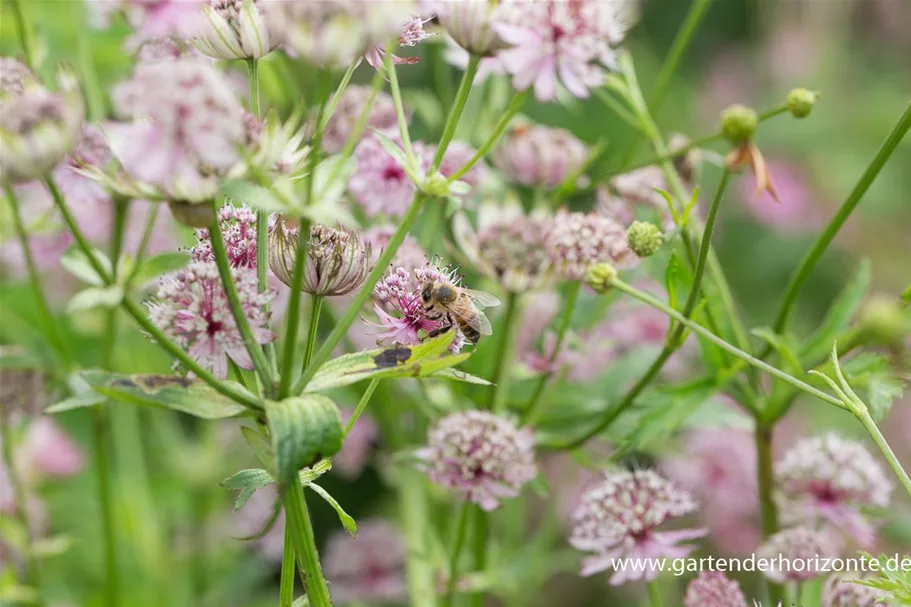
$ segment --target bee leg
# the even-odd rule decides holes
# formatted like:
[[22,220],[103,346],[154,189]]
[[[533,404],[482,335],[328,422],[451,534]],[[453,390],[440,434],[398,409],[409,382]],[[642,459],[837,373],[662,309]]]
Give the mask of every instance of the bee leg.
[[439,314],[438,318],[443,318],[446,320],[440,326],[429,333],[428,337],[432,338],[440,335],[448,331],[452,328],[454,323],[451,315],[447,313],[446,315]]

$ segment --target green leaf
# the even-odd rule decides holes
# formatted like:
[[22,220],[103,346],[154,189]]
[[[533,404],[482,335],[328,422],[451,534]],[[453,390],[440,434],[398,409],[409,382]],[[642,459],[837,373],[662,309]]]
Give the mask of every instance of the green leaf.
[[[133,404],[169,409],[204,419],[214,420],[237,416],[246,411],[245,407],[220,394],[202,382],[188,377],[161,375],[123,375],[99,371],[83,371],[78,376],[87,382],[95,392],[111,399]],[[235,388],[242,389],[239,385],[235,384]]]
[[247,426],[241,426],[241,432],[244,438],[257,458],[266,468],[270,470],[274,468],[274,455],[271,443],[268,437],[252,428]]
[[792,373],[803,374],[803,368],[794,350],[794,345],[791,340],[784,336],[777,334],[769,327],[760,327],[750,330],[752,334],[764,340],[778,352],[781,356],[782,360],[786,362]]
[[309,597],[305,596],[302,596],[294,600],[292,607],[310,607]]
[[[69,272],[85,283],[95,286],[100,287],[105,285],[105,281],[98,274],[92,266],[87,255],[77,246],[73,245],[67,249],[60,261],[62,266]],[[112,272],[112,266],[110,260],[100,251],[93,249],[92,254],[106,272],[110,275]]]
[[495,384],[485,379],[452,367],[448,367],[432,373],[431,377],[438,378],[450,379],[462,382],[478,385],[484,385],[491,386]]
[[299,475],[301,484],[305,487],[332,469],[331,459],[323,459],[312,466],[308,468],[304,468]]
[[336,512],[343,526],[351,536],[356,536],[357,532],[357,526],[356,522],[325,489],[314,483],[310,483],[309,487],[324,499]]
[[840,333],[849,327],[851,321],[861,306],[868,292],[871,281],[871,263],[865,259],[861,263],[855,275],[847,285],[832,305],[820,325],[806,342],[800,354],[801,360],[807,361],[811,364],[826,357],[831,349],[833,341],[837,339]]
[[239,203],[245,204],[255,209],[267,212],[288,212],[286,205],[268,189],[241,179],[234,179],[226,181],[222,185],[222,193],[227,197]]
[[307,386],[306,392],[319,392],[352,384],[370,378],[424,377],[460,363],[470,357],[471,353],[450,354],[447,350],[455,336],[455,332],[451,331],[432,339],[425,340],[422,344],[412,347],[399,346],[382,349],[378,349],[343,355],[326,362],[317,372]]
[[144,260],[136,271],[135,275],[133,278],[133,284],[140,286],[145,284],[161,276],[185,267],[189,261],[189,254],[186,252],[169,252],[152,256]]
[[905,388],[904,382],[899,378],[888,372],[872,374],[867,381],[868,401],[868,409],[875,422],[879,423],[886,417],[894,401],[901,397]]
[[239,490],[238,496],[235,502],[234,509],[237,510],[241,508],[257,490],[275,482],[271,474],[265,470],[261,469],[246,469],[238,472],[219,483],[223,487],[230,490]]
[[87,392],[85,393],[77,394],[50,406],[45,409],[45,413],[50,414],[55,414],[74,409],[89,407],[103,403],[108,399],[104,396],[95,392]]
[[120,305],[124,297],[124,291],[122,286],[118,285],[113,285],[105,287],[91,287],[78,292],[69,301],[66,306],[66,312],[72,314],[78,312],[85,311],[97,308],[112,309]]
[[266,414],[276,460],[277,479],[283,484],[296,479],[301,469],[312,464],[319,459],[333,456],[342,446],[342,430],[339,411],[334,402],[324,395],[306,394],[299,397],[289,398],[279,402],[266,401]]

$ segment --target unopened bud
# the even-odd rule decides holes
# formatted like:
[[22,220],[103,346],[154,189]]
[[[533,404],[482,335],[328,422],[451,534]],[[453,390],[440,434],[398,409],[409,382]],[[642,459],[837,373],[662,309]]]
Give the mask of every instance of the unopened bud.
[[194,203],[182,201],[171,201],[168,203],[172,216],[180,223],[188,227],[201,229],[209,227],[216,218],[216,211],[211,202],[201,203]]
[[861,332],[871,343],[889,346],[901,344],[909,331],[909,323],[911,319],[903,308],[899,300],[891,296],[879,294],[872,297],[866,304],[861,314]]
[[640,258],[648,257],[655,254],[663,243],[664,236],[660,229],[655,225],[651,223],[643,221],[634,221],[627,230],[627,238],[630,249]]
[[450,189],[448,179],[438,171],[426,176],[421,186],[421,190],[426,194],[433,197],[446,198],[450,196]]
[[803,88],[795,88],[790,91],[786,98],[786,104],[789,111],[795,118],[804,118],[810,115],[813,107],[818,98],[818,94],[807,89]]
[[615,277],[617,273],[615,269],[612,265],[605,263],[599,263],[590,267],[587,273],[586,279],[589,286],[595,291],[599,293],[605,293],[610,287],[610,281]]
[[755,133],[758,123],[758,117],[755,111],[741,104],[731,105],[721,113],[721,129],[722,133],[731,143],[738,144],[742,143],[751,139]]

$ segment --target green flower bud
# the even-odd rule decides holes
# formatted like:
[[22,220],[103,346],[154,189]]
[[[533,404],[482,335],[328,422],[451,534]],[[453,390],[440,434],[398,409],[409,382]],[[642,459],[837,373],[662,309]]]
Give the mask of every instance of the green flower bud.
[[609,288],[610,281],[615,277],[617,273],[615,269],[612,265],[605,263],[599,263],[590,267],[587,273],[586,279],[589,286],[595,291],[599,293],[605,293]]
[[909,331],[909,326],[911,319],[903,308],[900,301],[894,297],[880,294],[874,296],[866,303],[861,314],[860,327],[863,335],[870,343],[889,346],[900,345]]
[[643,221],[634,221],[629,227],[627,231],[627,238],[630,249],[640,258],[648,257],[655,254],[663,243],[664,236],[660,229],[655,225],[651,223]]
[[795,88],[790,91],[786,98],[786,105],[791,114],[796,118],[804,118],[810,115],[813,107],[818,98],[818,94],[807,89],[803,88]]
[[429,176],[428,174],[421,185],[421,190],[427,195],[440,198],[447,198],[451,195],[449,180],[439,172],[436,172]]
[[721,114],[721,129],[722,133],[731,143],[738,144],[742,143],[751,139],[755,133],[759,121],[756,112],[750,108],[740,104],[735,104],[725,109]]

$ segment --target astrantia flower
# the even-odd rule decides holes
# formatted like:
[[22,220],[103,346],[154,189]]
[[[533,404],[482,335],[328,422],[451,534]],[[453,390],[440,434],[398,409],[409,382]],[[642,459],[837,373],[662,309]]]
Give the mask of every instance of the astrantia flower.
[[827,579],[823,589],[821,601],[821,607],[890,607],[887,595],[882,591],[856,582],[863,579],[863,575],[843,575],[832,575]]
[[566,130],[538,125],[515,127],[504,139],[493,154],[493,163],[511,180],[529,187],[541,187],[554,188],[563,182],[566,177],[578,169],[584,163],[587,153],[585,145],[578,139]]
[[[349,85],[340,99],[324,130],[322,144],[324,149],[331,154],[340,152],[350,135],[354,130],[361,113],[371,94],[371,87],[360,85]],[[376,96],[368,118],[367,126],[389,134],[393,133],[397,124],[396,110],[392,97],[387,93],[381,91]]]
[[795,527],[778,532],[767,539],[757,550],[756,557],[769,560],[769,568],[763,572],[766,577],[777,583],[783,583],[787,581],[803,581],[813,579],[825,574],[825,571],[818,571],[818,564],[838,557],[840,551],[837,542],[826,532],[803,527]]
[[[155,301],[149,304],[151,320],[169,336],[185,348],[193,359],[220,378],[227,377],[229,357],[241,368],[251,369],[253,365],[233,317],[215,263],[192,262],[188,267],[163,279]],[[256,272],[236,267],[232,272],[243,310],[257,343],[269,343],[275,337],[268,326],[268,318],[263,308],[273,297],[273,292],[258,293]]]
[[592,265],[602,262],[625,268],[635,263],[637,259],[628,246],[625,228],[608,217],[592,213],[586,214],[561,210],[554,219],[550,234],[546,242],[546,247],[556,270],[569,280],[580,280]]
[[[369,245],[365,245],[357,233],[341,227],[333,228],[319,224],[311,226],[305,268],[299,288],[303,291],[315,295],[332,297],[346,294],[360,287],[371,269],[370,261],[372,257]],[[299,239],[297,228],[290,227],[280,219],[272,229],[269,245],[269,263],[273,273],[287,286],[294,288],[293,277]]]
[[8,98],[16,98],[21,96],[27,87],[36,86],[41,86],[34,74],[26,65],[11,57],[2,56],[0,59],[0,104]]
[[[583,560],[582,576],[589,576],[612,567],[613,560],[618,558],[637,559],[684,558],[693,550],[693,546],[678,543],[705,536],[705,530],[692,529],[671,531],[656,531],[663,523],[694,511],[697,506],[689,494],[650,470],[638,470],[630,472],[609,473],[604,481],[586,491],[572,518],[573,529],[569,541],[574,548],[595,554]],[[658,574],[658,568],[616,570],[610,580],[612,586],[639,579],[654,580]]]
[[513,78],[513,86],[521,91],[533,85],[536,97],[543,102],[556,99],[558,80],[572,94],[580,98],[587,98],[591,89],[600,86],[604,80],[604,67],[613,68],[616,62],[616,53],[613,48],[621,42],[632,21],[633,13],[632,3],[627,0],[577,0],[570,2],[559,0],[549,0],[540,2],[510,2],[501,6],[502,18],[494,23],[493,29],[511,48],[499,51],[498,56]]
[[263,13],[263,5],[266,0],[209,0],[209,4],[202,8],[206,23],[201,29],[198,37],[192,41],[200,51],[209,56],[219,59],[258,59],[268,54],[282,42],[277,32],[268,26]]
[[490,511],[499,507],[501,498],[517,497],[523,485],[537,477],[537,469],[534,458],[534,435],[528,428],[518,429],[512,421],[489,412],[472,410],[451,414],[441,419],[428,433],[428,445],[419,452],[431,481],[458,492],[465,499],[478,504],[483,510]]
[[745,596],[736,581],[728,579],[723,573],[715,571],[703,571],[688,584],[683,602],[685,607],[748,607]]
[[378,342],[405,345],[417,345],[431,332],[441,327],[440,322],[430,317],[421,300],[420,289],[422,282],[417,276],[418,271],[427,272],[423,266],[410,271],[400,267],[391,271],[380,280],[374,288],[374,293],[377,303],[375,310],[380,320],[379,326],[384,330],[379,334]]
[[384,214],[390,217],[400,217],[406,212],[416,191],[416,186],[396,159],[389,154],[376,136],[371,135],[362,139],[355,150],[354,157],[357,167],[348,184],[348,189],[355,201],[361,206],[368,217]]
[[[256,269],[257,259],[256,220],[256,214],[246,206],[236,207],[230,204],[225,204],[219,209],[218,216],[229,263],[232,268]],[[203,262],[215,262],[208,229],[198,229],[197,234],[198,243],[191,250],[192,261]]]
[[[413,47],[424,40],[434,35],[425,31],[423,26],[432,18],[412,17],[404,26],[398,40],[398,47]],[[380,44],[367,51],[365,58],[368,63],[376,69],[381,69],[386,51],[384,44]],[[396,64],[414,64],[420,61],[420,57],[400,57],[393,54],[393,62]]]
[[455,43],[469,53],[486,58],[506,46],[494,30],[493,24],[499,12],[499,7],[488,0],[437,0],[430,3],[430,7],[436,15],[439,22]]
[[172,37],[180,39],[189,39],[197,35],[205,23],[201,10],[209,0],[121,0],[128,21],[135,31],[127,43],[130,48],[136,49],[144,42],[151,39]]
[[238,160],[237,146],[245,141],[244,109],[219,72],[211,65],[200,60],[180,59],[179,60],[138,65],[131,79],[114,87],[113,98],[115,108],[122,117],[138,119],[130,123],[110,123],[104,128],[112,149],[126,172],[134,179],[162,190],[165,197],[190,202],[207,201],[217,193],[217,175],[227,172]]
[[57,93],[36,85],[26,86],[27,79],[18,69],[13,68],[14,73],[3,83],[7,87],[0,98],[0,183],[20,183],[46,176],[75,146],[81,131],[84,115],[84,106],[75,75],[70,70],[62,69],[57,72]]
[[778,486],[784,515],[791,520],[800,520],[812,523],[817,519],[823,519],[852,536],[863,546],[869,546],[874,540],[875,530],[859,511],[866,507],[887,507],[893,487],[880,464],[862,444],[831,434],[823,436],[803,439],[793,446],[776,466]]
[[329,538],[325,549],[323,564],[325,574],[330,586],[332,598],[339,605],[354,603],[376,604],[399,603],[406,600],[405,562],[406,548],[402,536],[387,523],[381,520],[375,519],[359,522],[357,535],[353,538],[344,532],[338,532]]

